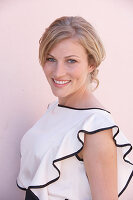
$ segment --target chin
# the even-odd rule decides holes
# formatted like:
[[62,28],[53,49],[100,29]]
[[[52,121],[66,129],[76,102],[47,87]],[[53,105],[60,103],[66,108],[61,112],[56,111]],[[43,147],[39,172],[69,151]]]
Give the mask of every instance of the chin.
[[53,95],[59,98],[63,98],[67,96],[62,94],[53,93]]
[[67,96],[66,93],[62,92],[59,92],[52,90],[53,95],[57,97],[62,98]]

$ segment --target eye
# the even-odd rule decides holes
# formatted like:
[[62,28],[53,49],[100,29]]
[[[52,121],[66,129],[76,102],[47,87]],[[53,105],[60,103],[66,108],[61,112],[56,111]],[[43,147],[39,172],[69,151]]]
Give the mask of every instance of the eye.
[[46,61],[53,62],[57,61],[53,58],[46,58]]
[[77,61],[73,59],[69,59],[68,62],[69,63],[76,63]]

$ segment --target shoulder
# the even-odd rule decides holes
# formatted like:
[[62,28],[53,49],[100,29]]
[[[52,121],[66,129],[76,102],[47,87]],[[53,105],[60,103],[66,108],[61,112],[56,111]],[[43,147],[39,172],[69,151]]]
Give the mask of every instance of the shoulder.
[[115,148],[114,137],[114,132],[113,128],[114,128],[117,126],[112,118],[111,114],[105,111],[101,110],[94,110],[84,121],[83,125],[82,126],[82,130],[79,131],[79,136],[80,138],[83,137],[83,148],[82,153],[81,155],[83,159],[89,159],[89,156],[92,160],[92,155],[95,159],[100,153],[103,153],[105,155],[104,153],[108,153],[113,150],[111,149],[114,148]]
[[88,134],[94,134],[100,131],[107,130],[112,128],[116,125],[111,115],[112,114],[107,111],[99,109],[93,109],[93,111],[92,109],[90,113],[89,111],[89,115],[85,118],[82,128],[81,132],[82,131]]
[[113,139],[113,132],[112,128],[115,126],[116,126],[112,118],[111,114],[106,111],[100,110],[96,110],[98,111],[93,111],[95,112],[91,115],[90,119],[86,120],[85,125],[85,129],[88,130],[84,136],[84,150],[87,151],[92,151],[90,150],[96,151],[98,150],[99,152],[105,150],[109,148],[109,144],[114,146],[115,145]]
[[83,154],[82,155],[83,159],[86,159],[86,154],[87,156],[87,160],[92,154],[95,159],[100,153],[102,154],[103,152],[103,156],[111,152],[116,148],[114,140],[114,128],[117,127],[112,117],[111,113],[106,110],[100,109],[96,108],[98,109],[93,109],[93,110],[90,115],[86,118],[82,127],[83,129],[80,131],[85,133],[84,136]]

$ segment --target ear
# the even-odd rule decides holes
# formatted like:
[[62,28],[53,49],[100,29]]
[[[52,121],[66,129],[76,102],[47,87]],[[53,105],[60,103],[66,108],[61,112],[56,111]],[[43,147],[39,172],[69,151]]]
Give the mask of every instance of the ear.
[[93,65],[89,65],[88,68],[89,66],[88,71],[90,73],[94,71],[96,67]]

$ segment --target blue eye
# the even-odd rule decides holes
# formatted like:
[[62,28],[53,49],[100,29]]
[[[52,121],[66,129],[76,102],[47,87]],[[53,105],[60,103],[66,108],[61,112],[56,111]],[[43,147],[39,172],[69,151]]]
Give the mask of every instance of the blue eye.
[[50,62],[54,62],[57,61],[53,58],[47,58],[46,60]]
[[69,59],[68,62],[71,63],[76,63],[77,61],[73,59]]

